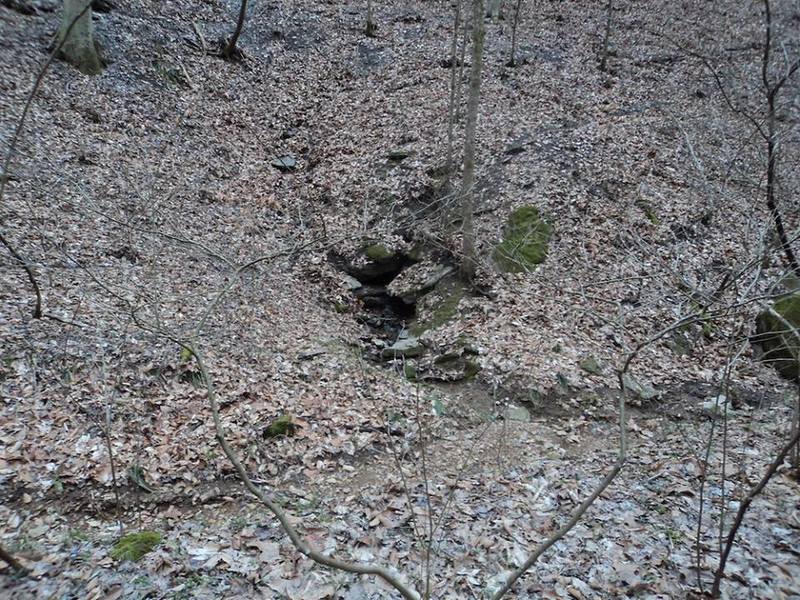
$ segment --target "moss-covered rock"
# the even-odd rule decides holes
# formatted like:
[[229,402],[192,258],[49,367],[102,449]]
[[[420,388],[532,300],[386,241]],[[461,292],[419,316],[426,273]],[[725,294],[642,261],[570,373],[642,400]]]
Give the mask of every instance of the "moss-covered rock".
[[459,304],[465,293],[464,284],[456,277],[446,277],[437,283],[433,291],[424,297],[418,305],[420,316],[417,322],[411,329],[412,335],[419,336],[429,330],[436,329],[457,317]]
[[290,436],[295,434],[298,425],[293,422],[291,415],[285,413],[270,423],[264,431],[264,436],[271,438],[283,436]]
[[764,311],[757,317],[756,332],[751,341],[760,346],[763,351],[762,360],[773,367],[784,377],[791,380],[797,380],[800,376],[800,369],[797,364],[800,359],[800,342],[787,325],[796,328],[800,328],[800,294],[790,294],[776,301],[772,308],[779,317],[769,311]]
[[541,216],[538,209],[533,206],[524,206],[512,211],[504,228],[503,240],[494,248],[493,259],[504,272],[524,272],[543,262],[546,257],[551,231],[551,227]]
[[372,261],[383,261],[391,258],[395,255],[382,244],[375,243],[367,246],[363,249],[363,254]]
[[595,357],[590,355],[585,358],[578,363],[580,368],[586,372],[590,374],[597,375],[602,375],[603,369]]
[[344,269],[361,284],[378,284],[383,285],[392,280],[409,261],[405,254],[382,243],[371,240],[366,240],[354,255],[344,259]]
[[119,539],[110,552],[110,556],[117,560],[122,560],[137,561],[161,543],[162,537],[158,532],[152,531],[142,531],[140,532],[130,533]]

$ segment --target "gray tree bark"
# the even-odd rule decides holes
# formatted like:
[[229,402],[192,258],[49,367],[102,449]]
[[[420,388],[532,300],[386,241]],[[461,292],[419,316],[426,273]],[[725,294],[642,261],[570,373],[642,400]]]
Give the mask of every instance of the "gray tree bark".
[[461,192],[462,224],[462,253],[460,271],[462,278],[467,281],[473,278],[476,270],[475,239],[473,223],[474,201],[473,189],[474,183],[476,134],[478,111],[480,96],[484,35],[484,5],[483,0],[473,0],[472,60],[469,91],[467,103],[467,117],[465,131],[464,154],[464,165]]
[[61,43],[61,54],[64,59],[83,73],[91,75],[99,74],[103,68],[103,64],[98,53],[93,37],[92,10],[86,6],[91,4],[91,0],[64,0],[61,25],[57,37],[57,43]]

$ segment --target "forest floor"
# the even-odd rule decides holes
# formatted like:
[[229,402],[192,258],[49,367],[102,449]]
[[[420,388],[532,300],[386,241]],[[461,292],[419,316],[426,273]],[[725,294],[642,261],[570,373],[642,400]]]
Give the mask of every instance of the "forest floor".
[[[425,561],[425,530],[433,522],[433,598],[478,598],[524,561],[536,544],[558,529],[616,463],[619,437],[617,371],[636,347],[693,312],[743,265],[762,265],[718,298],[714,321],[688,322],[641,348],[631,366],[628,463],[570,534],[545,553],[510,598],[678,598],[708,589],[732,515],[785,441],[797,392],[756,359],[748,341],[759,306],[748,299],[765,294],[784,268],[779,257],[757,254],[770,225],[762,199],[762,157],[747,120],[731,113],[706,66],[686,49],[700,49],[733,74],[726,82],[749,111],[758,112],[760,17],[747,3],[615,2],[609,70],[597,68],[606,9],[601,2],[525,2],[519,29],[519,65],[509,67],[510,20],[488,21],[478,142],[476,237],[480,262],[475,293],[467,290],[449,319],[420,336],[429,354],[469,347],[480,370],[473,382],[409,381],[403,362],[372,360],[382,335],[366,323],[337,257],[352,255],[365,240],[403,245],[422,238],[442,256],[457,256],[458,232],[443,225],[455,210],[453,197],[438,198],[435,216],[428,211],[445,157],[452,3],[375,1],[376,38],[363,35],[363,4],[289,0],[252,4],[240,43],[245,59],[228,63],[206,51],[230,32],[239,3],[134,0],[95,17],[96,33],[108,64],[101,76],[87,77],[55,61],[34,100],[0,207],[2,230],[40,274],[46,319],[30,319],[32,300],[24,273],[5,253],[0,255],[0,542],[32,571],[25,579],[0,566],[1,598],[290,598],[300,600],[400,597],[378,580],[321,569],[295,551],[272,516],[242,488],[216,440],[205,388],[179,344],[195,331],[219,397],[226,434],[254,480],[287,510],[312,545],[338,556],[388,565],[418,584]],[[729,598],[800,598],[800,491],[788,468],[782,468],[749,510],[726,571],[722,595]],[[59,20],[55,0],[37,0],[32,15],[0,5],[0,138],[7,147]],[[490,259],[511,210],[533,203],[554,228],[546,260],[530,273],[501,273]],[[163,541],[138,562],[116,561],[109,553],[123,530],[158,530]],[[781,189],[800,189],[796,144],[787,151]],[[281,415],[290,415],[297,428],[293,436],[269,437],[266,430]],[[787,227],[797,229],[798,208],[786,201]],[[297,162],[291,171],[274,166],[285,155]],[[784,116],[797,122],[797,103]]]

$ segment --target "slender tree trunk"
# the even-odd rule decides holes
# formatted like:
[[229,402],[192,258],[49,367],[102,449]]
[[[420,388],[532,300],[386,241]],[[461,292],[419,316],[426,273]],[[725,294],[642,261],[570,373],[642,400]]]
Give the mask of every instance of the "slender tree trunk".
[[484,28],[483,17],[484,11],[483,0],[473,0],[473,6],[472,61],[465,133],[463,178],[461,192],[462,224],[462,252],[460,272],[463,279],[469,281],[474,277],[476,269],[475,244],[473,223],[474,197],[473,191],[474,183],[476,134],[482,70],[482,61],[484,37]]
[[367,0],[367,14],[365,30],[365,34],[369,37],[374,37],[377,30],[377,26],[374,21],[373,17],[373,13],[372,0]]
[[91,5],[91,0],[64,0],[61,25],[57,37],[57,43],[61,44],[61,54],[65,60],[74,66],[83,73],[91,75],[99,74],[103,68],[93,37],[92,10],[86,7]]
[[502,0],[489,0],[489,4],[487,8],[486,16],[492,18],[492,20],[496,22],[499,19]]
[[516,66],[516,52],[517,30],[522,3],[522,0],[517,0],[515,7],[514,18],[512,28],[512,38],[510,58],[508,66],[512,67]]
[[769,68],[771,45],[771,13],[769,0],[764,0],[765,10],[765,40],[762,61],[762,80],[767,101],[767,161],[766,204],[772,218],[784,253],[794,274],[800,278],[800,266],[790,244],[777,203],[775,191],[778,154],[776,128],[776,99],[782,87],[788,79],[798,68],[800,61],[795,62],[781,79],[775,84],[770,83]]
[[613,0],[608,0],[606,8],[606,19],[601,61],[600,64],[600,70],[605,71],[607,67],[607,62],[609,50],[609,46],[611,27],[612,22]]
[[455,106],[455,121],[458,122],[461,118],[461,103],[463,87],[462,83],[464,78],[464,69],[466,57],[466,52],[468,37],[468,27],[471,20],[465,17],[468,15],[463,15],[462,38],[459,60]]
[[453,172],[454,136],[456,109],[456,90],[458,82],[457,77],[459,72],[458,63],[458,38],[461,16],[461,8],[462,0],[457,0],[456,3],[453,34],[451,44],[451,50],[450,54],[451,66],[450,92],[448,108],[448,124],[447,145],[446,166],[445,164],[446,177],[449,179]]
[[236,27],[234,32],[223,51],[224,58],[229,59],[233,58],[236,51],[238,40],[242,31],[246,16],[247,0],[241,0],[240,8]]

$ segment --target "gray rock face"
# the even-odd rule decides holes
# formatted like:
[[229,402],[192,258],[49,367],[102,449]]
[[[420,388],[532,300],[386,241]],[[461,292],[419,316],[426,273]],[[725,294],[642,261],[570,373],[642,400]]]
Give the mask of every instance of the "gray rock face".
[[432,264],[424,261],[403,270],[398,277],[394,279],[388,287],[388,291],[408,304],[414,303],[433,288],[437,283],[453,271],[453,267],[436,264]]
[[383,349],[381,354],[384,359],[405,358],[417,357],[423,354],[424,347],[417,338],[404,332],[406,337],[401,337],[393,344]]
[[660,397],[662,393],[649,384],[640,382],[630,374],[627,373],[623,375],[623,383],[626,389],[640,399],[646,401]]

